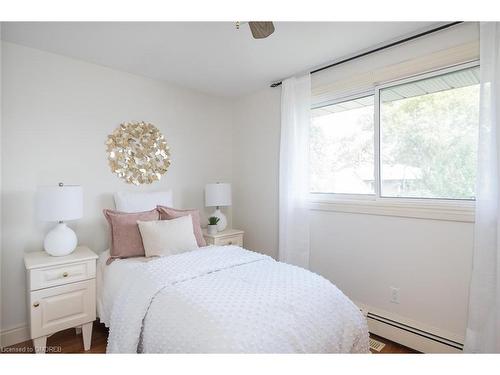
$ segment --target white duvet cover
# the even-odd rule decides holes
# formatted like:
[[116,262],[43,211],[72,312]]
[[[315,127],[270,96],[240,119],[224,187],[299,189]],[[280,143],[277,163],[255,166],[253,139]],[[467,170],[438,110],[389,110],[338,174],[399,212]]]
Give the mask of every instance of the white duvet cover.
[[110,326],[107,353],[348,353],[369,353],[369,347],[366,320],[355,305],[338,289],[324,278],[301,268],[278,262],[269,257],[234,246],[217,247],[213,246],[185,253],[148,261],[132,260],[117,260],[100,272],[101,293],[98,302],[100,319]]

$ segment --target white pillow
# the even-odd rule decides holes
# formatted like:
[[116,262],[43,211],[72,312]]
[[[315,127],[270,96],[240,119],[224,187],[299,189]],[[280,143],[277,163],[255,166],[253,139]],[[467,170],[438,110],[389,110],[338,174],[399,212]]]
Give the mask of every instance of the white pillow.
[[137,221],[142,239],[146,257],[159,256],[168,256],[196,249],[198,248],[196,238],[193,232],[193,227],[191,215],[187,215],[174,219],[169,220],[147,221]]
[[116,210],[123,212],[130,213],[149,211],[153,209],[158,205],[173,207],[172,189],[167,191],[159,192],[116,192],[114,195]]

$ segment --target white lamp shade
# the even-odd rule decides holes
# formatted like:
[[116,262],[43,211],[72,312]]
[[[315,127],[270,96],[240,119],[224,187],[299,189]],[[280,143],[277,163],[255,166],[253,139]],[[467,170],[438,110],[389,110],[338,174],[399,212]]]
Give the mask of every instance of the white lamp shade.
[[215,183],[213,184],[207,184],[205,188],[205,201],[206,207],[223,206],[229,206],[232,204],[231,193],[231,184],[227,183]]
[[54,221],[52,222],[73,220],[81,218],[83,214],[83,191],[81,186],[69,185],[62,186],[47,186],[39,187],[37,191],[36,202],[36,210],[38,218],[43,221]]

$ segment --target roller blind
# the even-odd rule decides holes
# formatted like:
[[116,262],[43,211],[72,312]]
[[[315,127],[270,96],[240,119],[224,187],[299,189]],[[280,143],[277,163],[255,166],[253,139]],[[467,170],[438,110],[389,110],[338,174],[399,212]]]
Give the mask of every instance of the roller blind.
[[422,73],[458,64],[479,59],[479,23],[463,23],[382,51],[377,52],[355,60],[313,74],[311,83],[312,97],[312,105],[317,106],[341,98],[373,89],[376,85]]

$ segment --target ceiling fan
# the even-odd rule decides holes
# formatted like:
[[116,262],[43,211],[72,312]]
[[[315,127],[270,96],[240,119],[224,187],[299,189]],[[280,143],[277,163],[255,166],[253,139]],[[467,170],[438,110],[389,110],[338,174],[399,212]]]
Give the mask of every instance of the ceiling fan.
[[[272,22],[260,21],[249,21],[248,24],[252,34],[253,38],[257,39],[261,39],[266,38],[272,34],[276,30]],[[248,22],[244,22],[236,21],[236,29],[239,30],[241,25]]]

